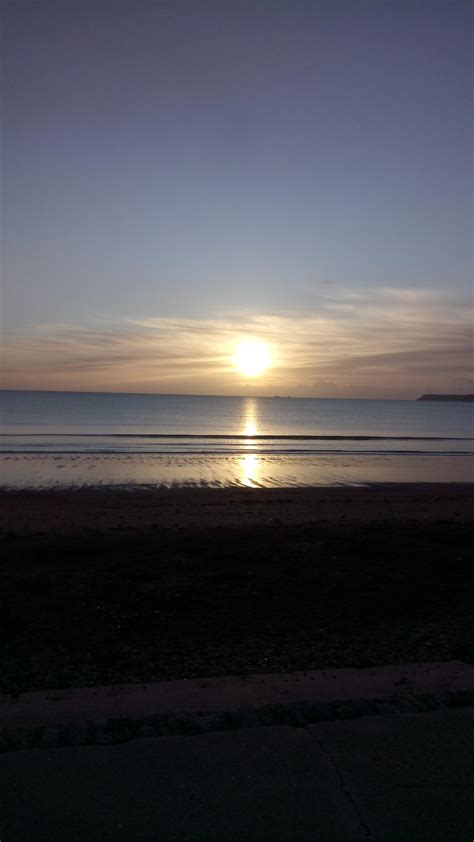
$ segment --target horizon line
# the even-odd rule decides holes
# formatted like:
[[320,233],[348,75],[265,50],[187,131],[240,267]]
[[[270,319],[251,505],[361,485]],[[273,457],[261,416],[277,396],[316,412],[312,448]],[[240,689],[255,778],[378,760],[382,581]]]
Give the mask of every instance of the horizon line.
[[[173,393],[150,392],[111,391],[95,390],[51,389],[22,389],[0,388],[0,392],[60,394],[77,394],[90,395],[94,394],[105,395],[131,395],[157,397],[203,397],[269,399],[270,400],[278,399],[287,400],[334,400],[401,401],[417,401],[419,398],[392,398],[388,397],[384,398],[362,397],[327,397],[315,395],[300,396],[288,395],[237,394],[197,393],[171,392]],[[456,393],[460,395],[469,394],[471,393]],[[421,393],[424,394],[436,394],[434,393]]]

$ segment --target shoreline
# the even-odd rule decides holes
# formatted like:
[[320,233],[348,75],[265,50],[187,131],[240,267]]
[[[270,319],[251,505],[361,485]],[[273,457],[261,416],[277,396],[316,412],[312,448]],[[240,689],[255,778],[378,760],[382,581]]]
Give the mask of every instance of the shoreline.
[[175,492],[206,488],[220,492],[250,488],[257,489],[304,489],[384,486],[388,484],[410,485],[474,483],[474,454],[453,450],[449,453],[426,451],[390,451],[370,452],[362,449],[356,452],[341,450],[337,452],[256,451],[251,447],[236,453],[225,452],[151,453],[145,452],[100,453],[14,453],[0,456],[1,483],[4,490],[60,490],[68,493],[72,490],[115,489],[157,493],[164,489]]

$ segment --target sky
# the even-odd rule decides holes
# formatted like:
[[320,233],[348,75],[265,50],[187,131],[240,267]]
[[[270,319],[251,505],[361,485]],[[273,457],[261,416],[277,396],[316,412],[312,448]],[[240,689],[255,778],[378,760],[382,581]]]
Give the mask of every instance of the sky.
[[[472,392],[472,139],[471,4],[462,0],[129,0],[4,0],[2,8],[2,272],[3,386],[7,388],[242,394],[288,394],[309,396],[411,398],[425,391]],[[268,344],[273,366],[253,380],[233,366],[234,347],[246,337]]]

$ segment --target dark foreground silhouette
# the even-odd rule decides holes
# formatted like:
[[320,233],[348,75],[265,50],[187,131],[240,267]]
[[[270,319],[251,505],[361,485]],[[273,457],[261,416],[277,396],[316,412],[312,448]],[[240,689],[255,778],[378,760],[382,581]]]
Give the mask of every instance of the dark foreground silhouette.
[[207,676],[456,659],[471,660],[474,656],[472,530],[465,510],[473,487],[459,487],[445,498],[446,520],[441,519],[436,508],[431,519],[426,505],[428,490],[411,505],[411,517],[395,508],[382,520],[344,522],[354,494],[346,489],[331,518],[318,521],[318,507],[313,507],[313,522],[279,522],[221,525],[214,519],[180,527],[150,526],[92,533],[83,525],[82,531],[63,535],[54,530],[42,535],[7,531],[2,539],[4,559],[0,570],[2,599],[0,639],[3,691],[149,681]]

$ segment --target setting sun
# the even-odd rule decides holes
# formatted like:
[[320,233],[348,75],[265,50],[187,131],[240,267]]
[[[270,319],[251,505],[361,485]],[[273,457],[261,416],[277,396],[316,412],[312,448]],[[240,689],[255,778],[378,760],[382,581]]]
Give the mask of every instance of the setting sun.
[[245,340],[240,343],[236,350],[234,357],[234,361],[236,369],[243,374],[250,377],[255,377],[268,369],[271,365],[271,356],[269,347],[266,343],[256,340]]

